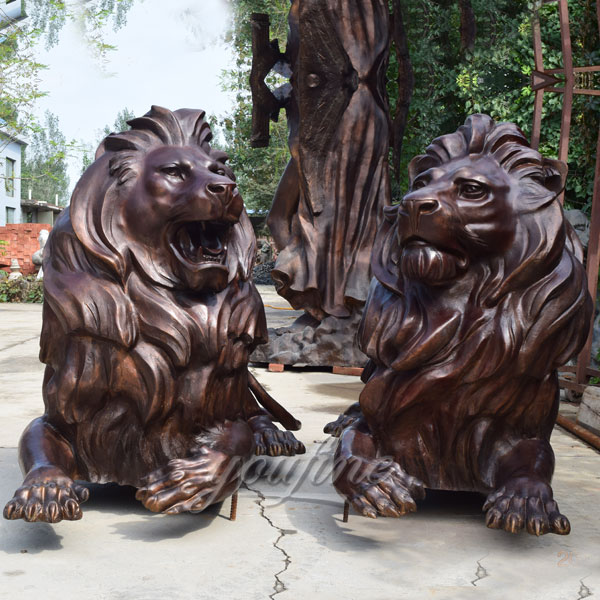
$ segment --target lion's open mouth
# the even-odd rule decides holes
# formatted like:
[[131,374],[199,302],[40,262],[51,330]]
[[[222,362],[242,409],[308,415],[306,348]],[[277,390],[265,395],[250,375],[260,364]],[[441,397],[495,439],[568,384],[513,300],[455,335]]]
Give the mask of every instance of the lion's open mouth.
[[196,221],[184,223],[176,228],[171,240],[170,245],[176,255],[181,259],[193,265],[201,265],[209,263],[218,264],[224,264],[226,258],[229,235],[231,227],[230,223],[215,221]]

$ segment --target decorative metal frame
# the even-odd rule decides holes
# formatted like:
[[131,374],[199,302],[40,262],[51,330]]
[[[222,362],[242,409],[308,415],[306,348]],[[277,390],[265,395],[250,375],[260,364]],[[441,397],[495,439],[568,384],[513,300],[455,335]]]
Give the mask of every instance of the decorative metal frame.
[[[580,86],[581,74],[600,72],[600,65],[586,66],[574,66],[571,41],[568,4],[568,0],[539,0],[534,10],[532,27],[534,51],[535,69],[532,73],[531,82],[535,97],[531,144],[534,149],[539,147],[544,96],[545,92],[563,93],[563,101],[558,159],[567,162],[570,142],[573,99],[575,94],[600,96],[600,90]],[[595,307],[600,263],[600,129],[597,146],[589,241],[586,260],[588,286]],[[556,69],[544,69],[539,6],[552,2],[558,2],[563,62],[563,67]],[[591,329],[585,346],[578,356],[576,367],[563,367],[560,381],[561,387],[582,394],[590,377],[600,377],[600,370],[590,368],[592,337]],[[600,34],[600,2],[596,2],[598,29]],[[564,193],[560,198],[561,204],[564,200]],[[563,82],[557,75],[564,77]]]

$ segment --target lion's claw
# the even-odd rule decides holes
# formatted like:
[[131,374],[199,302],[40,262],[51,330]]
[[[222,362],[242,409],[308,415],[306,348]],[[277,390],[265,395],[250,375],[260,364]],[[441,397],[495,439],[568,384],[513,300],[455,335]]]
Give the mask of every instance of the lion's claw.
[[351,405],[344,413],[340,414],[336,420],[329,423],[323,429],[324,433],[329,434],[334,437],[340,437],[344,429],[345,429],[355,423],[362,415],[359,402],[358,402]]
[[256,455],[281,456],[293,456],[297,454],[304,454],[306,451],[304,444],[298,441],[292,432],[284,430],[280,430],[273,422],[271,418],[267,413],[263,412],[252,417],[248,420],[248,424],[252,430],[254,438]]
[[306,451],[304,444],[297,439],[291,431],[284,431],[275,427],[254,432],[255,450],[255,455],[282,456],[293,456],[299,454],[304,454]]
[[171,460],[165,467],[154,472],[147,476],[145,485],[137,490],[136,497],[145,507],[153,512],[161,512],[167,514],[178,514],[182,512],[198,512],[230,495],[238,488],[241,470],[241,460],[216,450],[204,448],[199,454],[189,458]]
[[493,529],[502,529],[513,534],[525,529],[528,533],[538,536],[548,533],[554,533],[566,536],[570,531],[570,524],[568,519],[559,512],[558,505],[554,500],[551,488],[548,484],[523,477],[509,481],[505,486],[488,496],[483,508],[487,512],[486,519],[486,525]]
[[[89,498],[89,490],[83,486],[75,483],[59,471],[48,474],[46,469],[43,474],[34,472],[27,477],[23,485],[15,492],[14,496],[6,505],[4,509],[4,517],[10,520],[23,519],[29,522],[40,522],[57,523],[63,520],[78,520],[82,518],[80,504]],[[56,478],[48,480],[49,475]]]
[[[387,517],[399,517],[416,511],[416,505],[415,498],[419,499],[425,497],[425,490],[423,484],[415,478],[405,473],[397,463],[386,461],[382,462],[378,459],[369,460],[354,458],[361,461],[360,467],[356,469],[356,462],[347,472],[336,479],[335,484],[336,489],[347,499],[358,513],[370,518],[375,518],[379,515]],[[348,476],[349,471],[353,471],[359,476]]]
[[339,438],[344,429],[352,425],[357,419],[357,417],[349,416],[351,415],[340,414],[336,420],[329,423],[323,429],[324,433],[329,434],[334,437]]

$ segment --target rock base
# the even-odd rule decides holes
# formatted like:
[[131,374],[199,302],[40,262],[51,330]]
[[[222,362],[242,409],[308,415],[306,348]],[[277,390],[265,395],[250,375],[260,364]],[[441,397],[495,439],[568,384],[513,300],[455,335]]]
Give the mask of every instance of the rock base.
[[290,326],[277,329],[269,329],[269,342],[256,348],[250,358],[250,362],[259,363],[277,363],[285,365],[326,367],[331,366],[364,367],[369,359],[358,348],[355,337],[361,315],[356,314],[349,318],[343,319],[330,316],[319,323],[303,316]]

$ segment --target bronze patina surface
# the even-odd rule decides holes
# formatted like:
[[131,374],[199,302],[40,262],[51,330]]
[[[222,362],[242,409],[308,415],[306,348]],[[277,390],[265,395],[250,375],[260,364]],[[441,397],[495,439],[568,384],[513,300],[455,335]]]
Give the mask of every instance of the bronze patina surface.
[[211,133],[202,111],[183,109],[174,112],[155,106],[144,116],[130,121],[130,131],[108,136],[99,147],[94,164],[83,175],[67,208],[50,234],[44,257],[44,301],[40,359],[47,365],[43,387],[45,414],[31,423],[20,440],[19,457],[25,480],[3,511],[6,518],[53,522],[81,517],[80,503],[88,498],[88,490],[79,481],[119,483],[138,487],[137,497],[151,511],[173,513],[199,510],[232,494],[239,487],[241,466],[254,452],[286,456],[305,450],[289,431],[277,430],[274,420],[295,431],[301,425],[262,389],[247,369],[248,356],[257,343],[267,340],[263,301],[249,278],[255,256],[255,237],[225,154],[210,148]]
[[[514,532],[524,529],[533,534],[569,534],[570,522],[559,510],[550,486],[555,460],[549,441],[558,410],[559,392],[556,370],[580,350],[590,329],[591,304],[582,263],[582,248],[557,199],[564,187],[567,167],[561,162],[547,159],[531,148],[520,130],[511,123],[496,123],[486,115],[472,115],[457,132],[434,140],[424,155],[414,158],[409,167],[411,188],[399,204],[386,210],[386,219],[379,232],[372,257],[374,277],[359,332],[360,346],[371,360],[362,377],[366,383],[359,402],[326,429],[342,435],[336,456],[343,464],[334,481],[337,490],[364,516],[398,516],[413,510],[426,488],[486,493],[487,526]],[[376,476],[360,477],[370,471]]]

